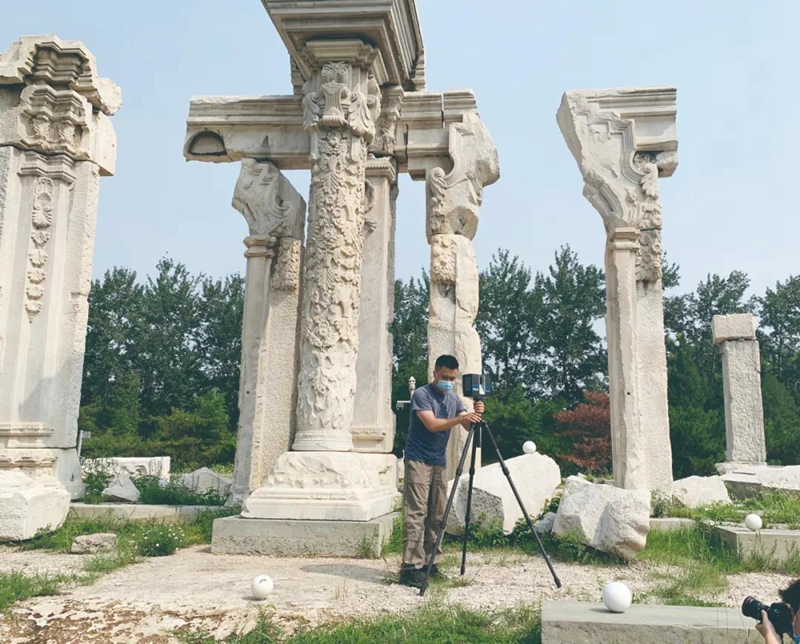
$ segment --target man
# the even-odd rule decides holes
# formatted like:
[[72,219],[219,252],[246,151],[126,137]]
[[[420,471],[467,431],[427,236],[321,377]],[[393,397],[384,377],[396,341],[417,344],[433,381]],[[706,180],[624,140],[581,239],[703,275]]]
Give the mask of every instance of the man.
[[[786,588],[779,593],[782,601],[789,606],[793,620],[793,633],[791,634],[793,644],[800,644],[800,579],[797,579]],[[766,644],[781,644],[782,638],[778,636],[776,631],[768,617],[766,612],[762,611],[762,621],[756,625],[756,629],[761,634],[764,639]]]
[[438,528],[443,516],[447,500],[446,451],[451,429],[459,424],[468,429],[471,423],[480,422],[484,404],[477,400],[474,413],[468,412],[461,398],[452,391],[458,376],[459,364],[454,356],[442,355],[436,359],[432,382],[415,390],[411,402],[411,414],[405,453],[403,556],[399,583],[421,588],[424,578],[424,568],[433,555],[432,576],[439,575],[438,564],[441,559],[441,549],[433,553]]

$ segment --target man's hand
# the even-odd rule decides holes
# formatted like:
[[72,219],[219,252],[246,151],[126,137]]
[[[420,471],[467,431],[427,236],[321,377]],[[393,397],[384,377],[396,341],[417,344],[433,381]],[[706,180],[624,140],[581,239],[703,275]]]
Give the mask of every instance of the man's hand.
[[480,401],[480,400],[475,402],[474,406],[475,412],[482,415],[484,412],[484,405],[483,401]]
[[482,417],[480,413],[474,412],[468,412],[458,417],[462,424],[466,425],[480,422]]
[[779,637],[767,615],[766,611],[761,612],[762,621],[755,626],[756,630],[764,637],[766,644],[781,644],[781,639]]

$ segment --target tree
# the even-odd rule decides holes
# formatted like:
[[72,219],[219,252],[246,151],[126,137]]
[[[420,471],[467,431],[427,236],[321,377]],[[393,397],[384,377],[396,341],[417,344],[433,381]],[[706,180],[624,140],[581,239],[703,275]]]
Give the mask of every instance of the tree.
[[783,283],[777,282],[774,289],[767,288],[765,295],[754,299],[761,324],[759,337],[763,360],[775,377],[784,384],[793,397],[796,403],[800,403],[800,276],[796,277],[791,276]]
[[784,465],[791,465],[800,464],[800,415],[796,404],[787,388],[772,373],[764,373],[762,379],[762,395],[764,414],[767,455],[769,462]]
[[612,456],[610,422],[610,398],[605,392],[585,391],[583,395],[585,402],[577,404],[572,410],[556,412],[554,417],[561,427],[558,431],[564,437],[572,440],[572,448],[567,452],[559,454],[559,458],[576,465],[580,468],[594,472],[610,472],[612,468]]
[[715,464],[725,460],[725,427],[723,414],[715,409],[706,411],[696,408],[669,407],[670,433],[672,449],[673,475],[675,479],[696,475],[715,475]]

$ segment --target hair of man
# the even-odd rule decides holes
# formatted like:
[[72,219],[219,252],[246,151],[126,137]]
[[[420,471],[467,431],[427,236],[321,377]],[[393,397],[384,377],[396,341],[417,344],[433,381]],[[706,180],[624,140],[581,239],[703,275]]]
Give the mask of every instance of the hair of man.
[[451,355],[444,354],[439,356],[436,360],[434,370],[437,371],[443,368],[450,369],[456,371],[459,369],[459,364],[456,358]]

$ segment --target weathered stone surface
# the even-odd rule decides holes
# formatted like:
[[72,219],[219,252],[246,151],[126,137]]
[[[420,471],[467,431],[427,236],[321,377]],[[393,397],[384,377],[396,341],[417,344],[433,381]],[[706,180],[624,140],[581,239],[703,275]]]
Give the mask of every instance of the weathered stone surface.
[[93,534],[76,536],[69,551],[73,554],[94,554],[99,552],[111,550],[116,546],[118,536],[114,533],[97,533]]
[[672,499],[682,506],[690,508],[717,503],[730,503],[730,496],[720,476],[703,477],[699,476],[692,476],[673,482],[672,488]]
[[747,313],[742,314],[714,315],[712,319],[712,330],[713,340],[715,344],[720,344],[726,341],[733,340],[756,340],[757,321],[754,315]]
[[726,316],[717,315],[713,317],[714,341],[721,347],[726,427],[726,460],[736,463],[764,464],[766,460],[766,452],[761,388],[759,343],[755,339],[756,320],[752,314],[737,314]]
[[616,485],[628,489],[657,490],[668,494],[672,482],[667,395],[666,351],[664,342],[661,249],[662,209],[659,201],[658,178],[671,176],[677,165],[675,88],[631,88],[593,91],[571,91],[564,94],[557,116],[558,124],[584,178],[584,195],[600,213],[607,232],[606,271],[608,353],[614,476]]
[[557,515],[553,512],[547,512],[541,519],[535,522],[534,527],[537,533],[542,534],[546,534],[552,532],[553,527]]
[[232,484],[231,479],[222,476],[207,467],[203,467],[193,472],[181,475],[180,482],[183,486],[200,494],[211,492],[215,493],[223,498],[227,496]]
[[765,492],[778,491],[800,495],[800,465],[787,466],[745,465],[727,463],[722,465],[722,480],[732,498],[737,499],[755,498]]
[[263,483],[269,471],[280,455],[290,449],[295,430],[299,294],[306,205],[304,200],[272,162],[244,159],[231,204],[246,218],[250,234],[245,240],[247,262],[242,330],[241,374],[239,392],[239,415],[232,500],[240,501]]
[[590,642],[622,644],[639,644],[650,641],[665,644],[756,644],[763,642],[761,635],[755,630],[753,620],[742,615],[740,609],[717,607],[713,608],[646,605],[634,604],[623,613],[612,613],[601,604],[547,601],[542,606],[542,644],[574,644],[578,642]]
[[[494,463],[476,471],[473,487],[471,525],[500,525],[506,534],[511,534],[518,520],[523,519],[523,514],[499,463]],[[553,459],[537,453],[515,457],[505,461],[530,518],[538,516],[561,482],[560,469]],[[448,518],[447,531],[453,534],[463,534],[468,494],[468,476],[462,476],[455,499],[453,509]]]
[[298,521],[275,519],[249,519],[241,517],[228,517],[214,520],[211,553],[218,554],[246,554],[289,557],[325,556],[332,557],[349,557],[364,556],[366,550],[374,557],[380,556],[381,549],[390,537],[396,512],[366,521],[306,520]]
[[713,527],[717,533],[728,546],[743,557],[748,557],[754,555],[766,558],[776,562],[784,562],[791,558],[800,555],[800,530],[776,529],[762,529],[755,532],[743,526],[718,525]]
[[110,472],[114,477],[123,471],[130,476],[140,476],[144,475],[155,476],[164,479],[168,479],[170,474],[171,458],[166,456],[163,457],[118,457],[91,459],[85,459],[81,467],[84,474],[100,470]]
[[203,505],[191,506],[157,505],[120,503],[87,504],[72,502],[69,507],[69,515],[78,519],[114,518],[126,521],[151,521],[155,520],[165,523],[189,522],[195,519],[199,513],[211,510],[219,509],[218,506],[207,506]]
[[105,501],[114,502],[122,502],[135,503],[139,501],[140,493],[126,471],[122,471],[112,480],[108,487],[102,491],[102,496]]
[[609,485],[586,483],[575,479],[565,488],[553,528],[553,534],[557,536],[574,533],[586,544],[598,550],[616,555],[629,560],[645,547],[649,530],[650,508],[650,493],[646,490],[626,490]]
[[[0,55],[0,307],[0,462],[3,468],[35,479],[36,486],[18,495],[16,487],[10,488],[4,502],[11,505],[0,512],[11,523],[0,526],[0,534],[26,534],[31,526],[57,525],[64,519],[63,498],[55,482],[77,499],[83,492],[76,443],[94,239],[100,177],[114,174],[116,139],[108,117],[120,107],[119,89],[111,81],[97,77],[95,60],[83,44],[51,36],[25,36]],[[18,514],[26,509],[43,515],[27,519]],[[48,503],[44,498],[50,491],[55,495]]]
[[54,530],[60,526],[66,517],[69,509],[70,494],[53,479],[42,483],[19,471],[0,472],[0,541],[18,541],[33,538],[39,530],[49,529]]
[[396,494],[396,458],[391,454],[378,454],[347,452],[288,452],[281,456],[262,487],[253,492],[243,505],[242,516],[247,518],[367,521],[391,512]]

